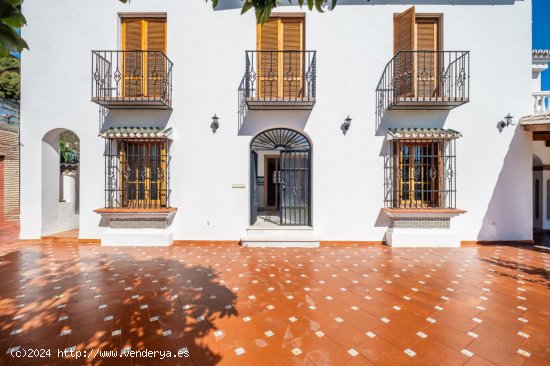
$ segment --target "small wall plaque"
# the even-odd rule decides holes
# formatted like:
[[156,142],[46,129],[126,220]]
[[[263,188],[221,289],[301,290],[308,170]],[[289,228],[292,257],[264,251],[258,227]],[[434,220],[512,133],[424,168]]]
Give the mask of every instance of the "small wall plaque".
[[243,183],[235,183],[237,184],[232,184],[232,188],[244,188],[247,186]]

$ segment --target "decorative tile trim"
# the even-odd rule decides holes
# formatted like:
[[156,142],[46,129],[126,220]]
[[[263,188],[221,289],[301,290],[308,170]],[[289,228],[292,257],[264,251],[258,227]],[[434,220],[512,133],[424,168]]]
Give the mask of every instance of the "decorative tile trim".
[[153,229],[166,229],[168,226],[168,220],[165,218],[111,218],[110,221],[110,229],[144,229],[148,228]]
[[440,217],[428,217],[424,218],[414,217],[403,217],[401,218],[392,218],[391,226],[392,228],[409,229],[450,229],[450,218]]

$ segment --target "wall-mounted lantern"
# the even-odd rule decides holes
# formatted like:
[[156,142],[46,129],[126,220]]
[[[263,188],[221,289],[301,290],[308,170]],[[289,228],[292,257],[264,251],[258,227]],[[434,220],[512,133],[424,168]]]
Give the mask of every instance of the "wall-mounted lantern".
[[512,123],[514,117],[510,115],[510,114],[509,112],[505,118],[504,116],[504,118],[506,125],[507,126],[514,125],[516,124]]
[[343,134],[346,135],[351,125],[351,123],[352,119],[350,119],[349,114],[342,124],[340,128],[341,128]]
[[212,122],[210,126],[210,128],[211,128],[214,135],[219,127],[219,116],[218,118],[216,114],[212,117]]
[[497,125],[497,127],[501,133],[505,127],[507,127],[511,125],[516,125],[513,123],[513,119],[514,117],[509,113],[504,117],[502,121],[500,121]]

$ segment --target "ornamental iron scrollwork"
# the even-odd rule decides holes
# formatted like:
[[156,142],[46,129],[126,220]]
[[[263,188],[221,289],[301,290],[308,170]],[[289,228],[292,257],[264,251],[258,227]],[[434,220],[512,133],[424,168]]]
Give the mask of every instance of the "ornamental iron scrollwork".
[[279,149],[292,150],[309,150],[311,147],[308,139],[302,134],[294,130],[283,128],[276,128],[267,130],[259,134],[252,140],[251,147],[252,150],[275,150]]
[[397,52],[394,56],[386,65],[376,88],[376,107],[377,125],[379,125],[386,110],[391,109],[417,109],[427,103],[431,104],[429,109],[450,109],[467,102],[469,98],[470,57],[469,51],[426,51],[404,50]]
[[415,208],[419,209],[432,208],[456,208],[456,169],[455,140],[446,140],[423,138],[415,139],[396,139],[389,142],[390,146],[388,154],[385,158],[384,171],[384,205],[388,208]]
[[172,81],[172,63],[162,51],[120,51],[92,51],[92,100],[104,107],[111,108],[111,106],[140,106],[145,103],[149,106],[153,105],[162,108],[171,107]]

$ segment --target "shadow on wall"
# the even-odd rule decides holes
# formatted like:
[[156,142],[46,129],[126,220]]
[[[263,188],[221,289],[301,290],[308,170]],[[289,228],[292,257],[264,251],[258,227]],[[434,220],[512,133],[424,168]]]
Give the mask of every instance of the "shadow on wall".
[[385,136],[389,128],[443,128],[448,116],[450,112],[449,110],[435,110],[415,111],[412,113],[408,110],[387,110],[380,121],[379,125],[376,126],[376,136]]
[[532,167],[542,167],[543,165],[542,159],[538,156],[539,155],[534,154],[532,156]]
[[167,125],[173,110],[149,110],[145,109],[123,110],[112,109],[100,110],[100,131],[104,131],[110,128],[123,127],[154,127],[165,128]]
[[[532,181],[531,140],[527,133],[523,132],[521,126],[516,126],[515,132],[507,151],[506,155],[483,220],[482,225],[477,237],[477,241],[520,240],[532,240]],[[521,174],[525,169],[529,174]],[[529,228],[522,232],[522,228]]]
[[[338,6],[355,5],[403,5],[407,6],[420,5],[513,5],[516,0],[408,0],[405,5],[403,0],[338,0],[336,10]],[[217,11],[238,9],[242,8],[242,0],[224,0],[219,2],[218,6],[215,10]],[[284,2],[277,7],[283,7],[292,6]],[[297,1],[293,0],[293,5],[297,5]],[[308,9],[305,5],[303,9]]]
[[[385,213],[383,209],[380,209],[379,213],[376,219],[374,226],[377,227],[383,227],[388,228],[391,224],[391,218]],[[382,237],[381,241],[386,242],[387,231],[385,231]]]
[[280,127],[284,127],[299,131],[303,131],[311,114],[311,110],[277,110],[273,111],[257,110],[249,110],[238,132],[238,136],[255,136],[260,132],[275,126]]
[[[0,263],[0,271],[3,275],[0,308],[2,319],[0,330],[3,341],[0,347],[0,364],[16,361],[6,351],[9,346],[20,346],[20,350],[43,349],[54,350],[48,364],[69,364],[72,359],[57,354],[57,349],[62,350],[72,347],[77,351],[89,351],[93,349],[104,351],[120,351],[128,347],[133,351],[145,350],[175,353],[186,346],[191,360],[182,357],[181,361],[163,362],[156,357],[156,364],[198,364],[212,366],[220,362],[222,356],[209,348],[204,339],[216,328],[216,321],[238,315],[236,309],[237,295],[218,282],[218,275],[212,268],[199,265],[187,265],[169,257],[174,252],[170,251],[165,255],[147,256],[150,250],[133,256],[130,252],[120,253],[98,249],[94,246],[54,247],[50,253],[47,246],[38,245],[26,249],[24,254],[13,252],[5,255]],[[119,365],[136,364],[149,364],[146,358],[128,358],[116,360]],[[114,359],[97,355],[93,360],[94,365],[112,365]],[[25,288],[21,289],[21,268],[30,268],[36,276],[26,275]],[[48,270],[49,254],[54,254],[57,271]],[[16,334],[11,334],[17,329],[22,330]]]
[[387,130],[390,128],[443,128],[450,111],[448,110],[420,111],[414,111],[418,113],[410,113],[410,111],[402,110],[388,110],[384,115],[376,131],[376,136],[384,136],[379,155],[381,157],[386,157],[389,153],[390,144],[387,139]]

